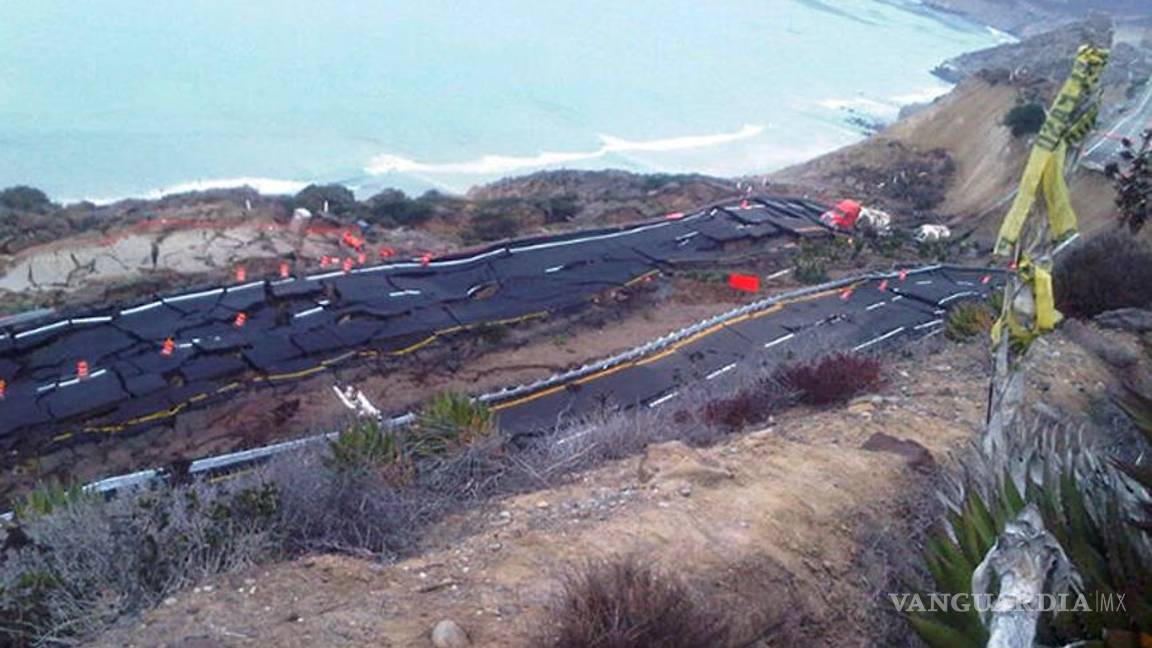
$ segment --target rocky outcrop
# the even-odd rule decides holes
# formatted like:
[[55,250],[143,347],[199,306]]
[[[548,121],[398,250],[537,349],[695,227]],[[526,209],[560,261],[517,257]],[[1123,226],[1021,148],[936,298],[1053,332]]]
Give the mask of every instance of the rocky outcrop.
[[1029,37],[1019,42],[963,54],[942,63],[933,73],[954,84],[973,76],[984,73],[986,80],[998,79],[1011,80],[1019,84],[1037,83],[1046,80],[1062,80],[1066,75],[1079,47],[1087,42],[1107,47],[1112,44],[1112,21],[1104,16],[1096,16],[1090,19],[1080,21]]
[[1118,16],[1147,14],[1147,3],[1143,0],[1047,0],[1040,2],[1033,0],[924,0],[923,4],[928,8],[961,16],[969,20],[1015,34],[1025,36],[1045,31],[1082,17],[1091,11],[1106,11]]

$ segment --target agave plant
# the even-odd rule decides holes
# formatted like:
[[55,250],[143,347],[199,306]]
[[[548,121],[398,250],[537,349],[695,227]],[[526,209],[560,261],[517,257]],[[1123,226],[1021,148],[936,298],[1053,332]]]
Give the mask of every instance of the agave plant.
[[[1121,395],[1115,399],[1120,408],[1128,415],[1129,419],[1146,440],[1149,447],[1152,448],[1152,398],[1128,384]],[[1147,491],[1152,492],[1152,458],[1146,455],[1142,463],[1128,462],[1117,462],[1116,465],[1130,478]],[[1146,503],[1143,507],[1143,517],[1132,523],[1147,533],[1152,533],[1152,504]]]
[[957,341],[967,341],[989,333],[997,317],[997,312],[987,301],[977,300],[967,300],[956,305],[949,310],[945,324],[945,335],[950,339]]
[[359,420],[345,428],[333,439],[329,441],[328,453],[323,459],[324,465],[335,471],[345,473],[356,473],[370,470],[403,466],[406,462],[405,452],[401,442],[393,430],[382,429],[379,423],[370,419]]
[[[996,452],[979,449],[966,462],[963,476],[949,481],[942,496],[948,508],[948,523],[927,543],[926,560],[937,593],[971,594],[973,573],[1009,522],[1030,502],[1038,509],[1049,532],[1058,540],[1079,578],[1079,589],[1092,601],[1100,600],[1097,594],[1124,600],[1124,609],[1047,613],[1040,618],[1037,637],[1041,644],[1051,646],[1075,645],[1116,647],[1143,646],[1152,640],[1152,537],[1131,522],[1134,513],[1149,505],[1149,491],[1105,459],[1079,435],[1057,428],[1032,425],[999,442]],[[984,646],[988,636],[976,610],[912,612],[908,621],[923,641],[934,648]]]
[[497,429],[495,415],[486,404],[471,399],[464,395],[447,392],[434,396],[419,412],[413,425],[413,434],[410,441],[415,453],[422,456],[429,456],[442,454],[453,448],[468,444],[490,435]]

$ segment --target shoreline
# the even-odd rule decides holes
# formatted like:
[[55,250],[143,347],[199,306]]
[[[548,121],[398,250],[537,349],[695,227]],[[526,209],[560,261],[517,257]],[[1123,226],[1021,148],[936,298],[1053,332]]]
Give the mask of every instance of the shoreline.
[[[562,150],[537,145],[537,152],[464,155],[460,160],[431,162],[394,153],[378,153],[366,161],[357,175],[349,171],[334,177],[315,176],[304,178],[270,175],[254,175],[191,178],[120,195],[109,192],[90,192],[85,196],[52,197],[61,205],[91,204],[103,208],[127,202],[155,201],[168,197],[249,187],[267,199],[293,195],[311,185],[340,185],[353,191],[363,201],[378,193],[399,190],[414,196],[429,190],[463,197],[476,188],[545,171],[590,171],[622,170],[641,175],[697,173],[731,179],[772,173],[856,144],[899,121],[905,109],[928,104],[955,89],[956,81],[937,73],[942,63],[954,57],[991,49],[986,47],[961,52],[920,71],[938,85],[918,87],[885,97],[882,92],[874,96],[859,92],[813,100],[813,110],[803,113],[821,120],[835,120],[822,138],[827,141],[779,159],[751,158],[747,168],[734,172],[709,173],[706,162],[683,168],[674,162],[664,168],[643,168],[647,163],[622,164],[620,159],[633,154],[664,154],[732,145],[739,141],[768,135],[765,131],[774,127],[771,122],[718,125],[712,132],[692,132],[655,139],[599,134],[599,146]],[[878,0],[884,4],[913,15],[930,18],[952,29],[959,20],[973,27],[997,31],[991,25],[933,5],[895,0]],[[790,147],[777,136],[760,146],[768,151],[785,151]],[[410,184],[428,184],[427,188],[406,188]],[[842,135],[852,133],[854,138],[847,140]],[[410,177],[421,179],[410,183],[405,180]]]

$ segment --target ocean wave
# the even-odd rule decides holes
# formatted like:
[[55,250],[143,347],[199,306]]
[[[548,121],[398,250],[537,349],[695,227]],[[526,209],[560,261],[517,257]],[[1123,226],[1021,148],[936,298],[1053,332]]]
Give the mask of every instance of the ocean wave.
[[181,183],[132,195],[113,198],[87,198],[86,201],[100,206],[130,199],[156,200],[165,196],[192,192],[249,187],[264,195],[288,195],[297,193],[310,183],[279,179],[252,177],[235,178],[200,180]]
[[598,135],[602,145],[597,150],[578,152],[544,152],[531,156],[515,156],[487,155],[476,159],[458,162],[438,163],[421,162],[400,156],[385,154],[374,157],[365,168],[366,173],[373,175],[382,175],[390,173],[429,174],[457,174],[474,175],[503,174],[520,170],[552,166],[597,159],[613,153],[678,151],[716,146],[757,136],[766,129],[761,125],[744,125],[739,131],[704,135],[683,136],[656,140],[639,141],[606,135]]
[[909,92],[878,99],[864,96],[859,96],[851,98],[837,98],[818,101],[818,105],[826,109],[863,114],[880,120],[894,120],[904,106],[931,102],[951,90],[951,86],[943,85],[933,85]]
[[893,103],[862,97],[847,99],[828,99],[817,102],[821,107],[833,110],[839,110],[859,112],[875,116],[894,115],[898,113],[899,107]]
[[928,103],[948,93],[952,88],[952,86],[941,85],[937,86],[928,87],[909,93],[891,96],[891,100],[900,106],[904,106],[914,104]]
[[986,28],[999,42],[999,44],[1011,44],[1018,43],[1019,39],[1015,36],[1011,34],[995,28],[991,26],[986,26]]

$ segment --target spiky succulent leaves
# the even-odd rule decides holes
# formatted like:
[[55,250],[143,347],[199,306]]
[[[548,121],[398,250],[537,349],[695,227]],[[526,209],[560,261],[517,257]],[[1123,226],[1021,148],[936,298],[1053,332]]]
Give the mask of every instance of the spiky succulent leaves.
[[322,459],[329,469],[339,472],[354,473],[398,465],[404,462],[404,451],[398,438],[392,430],[384,430],[374,421],[357,421],[340,432],[335,439],[329,441],[328,453]]
[[919,638],[926,644],[932,648],[983,648],[987,640],[987,634],[982,638],[977,638],[958,631],[954,627],[941,622],[935,616],[923,613],[912,613],[908,615],[908,620]]
[[418,414],[414,428],[415,434],[412,440],[414,449],[419,455],[426,456],[442,455],[451,449],[469,443],[493,433],[496,429],[495,415],[487,405],[478,401],[473,401],[466,396],[452,393],[443,393],[432,398]]
[[[975,567],[964,554],[962,549],[945,534],[941,534],[929,540],[928,547],[927,565],[935,583],[936,593],[957,594],[969,594],[971,589],[971,575]],[[912,612],[909,616],[932,617],[935,625],[943,625],[949,627],[954,632],[977,641],[986,635],[976,610],[971,608],[967,611],[950,608],[927,615]]]
[[[1130,385],[1125,385],[1123,394],[1113,400],[1125,413],[1133,424],[1142,434],[1150,445],[1152,445],[1152,399],[1139,390]],[[1115,462],[1119,469],[1148,493],[1152,493],[1152,464],[1146,459],[1142,465],[1128,462]],[[1145,500],[1141,506],[1143,517],[1130,522],[1145,532],[1152,534],[1152,501]]]
[[1152,399],[1131,385],[1125,385],[1123,393],[1112,399],[1125,413],[1134,425],[1144,436],[1148,443],[1152,445]]

